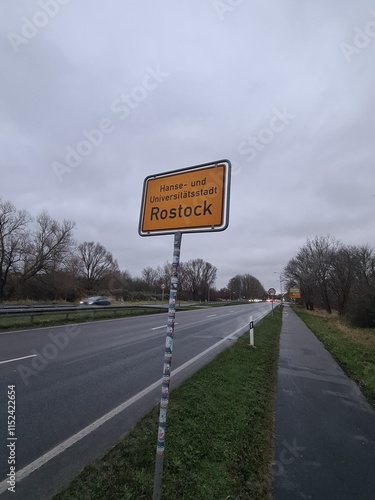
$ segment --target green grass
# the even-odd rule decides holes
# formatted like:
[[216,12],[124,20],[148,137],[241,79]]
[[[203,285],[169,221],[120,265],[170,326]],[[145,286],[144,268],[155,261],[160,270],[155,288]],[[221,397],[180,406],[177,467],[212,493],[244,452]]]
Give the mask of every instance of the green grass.
[[359,384],[364,394],[371,404],[375,406],[375,328],[355,328],[351,326],[342,319],[334,315],[329,315],[318,312],[310,312],[300,307],[292,308],[313,332],[349,376]]
[[[255,349],[250,347],[248,333],[171,393],[168,414],[162,496],[166,499],[224,499],[250,499],[254,500],[270,498],[271,472],[270,466],[273,452],[274,403],[281,315],[281,306],[255,326]],[[152,494],[156,444],[158,410],[157,406],[103,458],[85,469],[65,491],[56,496],[54,500],[115,500],[152,499]]]

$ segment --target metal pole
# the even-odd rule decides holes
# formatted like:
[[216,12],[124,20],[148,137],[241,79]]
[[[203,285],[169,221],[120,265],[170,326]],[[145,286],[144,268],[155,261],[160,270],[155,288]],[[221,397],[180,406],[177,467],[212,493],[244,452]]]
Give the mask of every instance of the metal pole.
[[173,348],[174,328],[176,307],[176,303],[178,280],[178,271],[180,260],[180,253],[182,233],[177,231],[174,235],[174,246],[170,294],[166,335],[164,360],[159,417],[157,445],[154,477],[153,500],[160,500],[161,496],[161,489],[163,469],[163,465],[165,446],[165,438],[167,415],[167,411],[169,400],[169,390],[171,370],[171,365]]
[[282,284],[282,273],[278,272],[274,272],[274,274],[279,274],[280,288],[281,302],[283,302]]

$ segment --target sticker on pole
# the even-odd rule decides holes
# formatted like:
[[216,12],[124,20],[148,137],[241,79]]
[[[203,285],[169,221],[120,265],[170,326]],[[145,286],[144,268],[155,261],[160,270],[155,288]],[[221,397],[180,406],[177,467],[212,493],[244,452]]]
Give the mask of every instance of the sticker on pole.
[[144,182],[139,227],[139,235],[148,236],[164,234],[171,234],[177,232],[188,233],[192,232],[223,231],[228,227],[229,218],[230,177],[231,165],[227,159],[219,161],[174,171],[148,176]]

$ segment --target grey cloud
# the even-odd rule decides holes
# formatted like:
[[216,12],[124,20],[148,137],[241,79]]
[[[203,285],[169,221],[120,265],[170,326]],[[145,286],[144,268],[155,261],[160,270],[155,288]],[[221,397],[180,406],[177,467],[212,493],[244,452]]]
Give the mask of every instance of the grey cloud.
[[[142,185],[146,175],[186,167],[226,157],[233,161],[230,227],[223,233],[183,236],[182,259],[202,257],[218,267],[218,286],[224,286],[232,275],[249,271],[267,288],[278,284],[273,271],[280,271],[309,236],[331,233],[345,243],[375,245],[371,222],[375,208],[374,195],[374,67],[375,37],[348,63],[339,47],[342,42],[353,43],[356,26],[363,27],[371,20],[372,1],[325,1],[241,2],[220,19],[211,1],[171,2],[148,5],[117,0],[107,3],[85,0],[68,3],[15,54],[6,34],[21,31],[23,15],[31,19],[42,1],[5,3],[0,27],[3,43],[0,52],[4,68],[0,85],[0,129],[2,178],[0,196],[35,214],[44,208],[56,218],[76,221],[76,240],[98,240],[109,249],[122,267],[136,276],[146,265],[155,267],[171,259],[172,237],[139,238],[137,231]],[[68,146],[75,148],[85,137],[82,130],[95,130],[104,118],[113,121],[113,131],[105,134],[99,144],[59,181],[51,165],[54,161],[64,163]],[[153,89],[143,99],[140,88],[149,66],[169,74]],[[113,101],[134,91],[140,100],[123,120],[113,109]],[[296,115],[284,129],[270,133],[275,108]],[[241,152],[240,144],[254,136],[266,141],[256,155]]]

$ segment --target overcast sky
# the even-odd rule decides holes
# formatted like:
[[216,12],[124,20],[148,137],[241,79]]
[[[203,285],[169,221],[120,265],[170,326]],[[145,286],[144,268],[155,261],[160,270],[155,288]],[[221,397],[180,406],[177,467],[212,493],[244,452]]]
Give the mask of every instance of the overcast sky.
[[137,234],[143,182],[146,176],[226,158],[233,162],[230,219],[226,232],[187,234],[182,237],[181,261],[202,258],[218,268],[216,287],[224,287],[233,275],[251,273],[266,287],[280,288],[278,274],[309,237],[331,235],[345,243],[375,246],[374,216],[375,210],[375,3],[369,0],[166,0],[162,2],[117,0],[6,0],[1,2],[0,157],[1,173],[0,196],[35,216],[44,209],[57,220],[75,220],[75,240],[100,242],[134,278],[147,266],[156,267],[172,260],[173,235],[142,238]]

